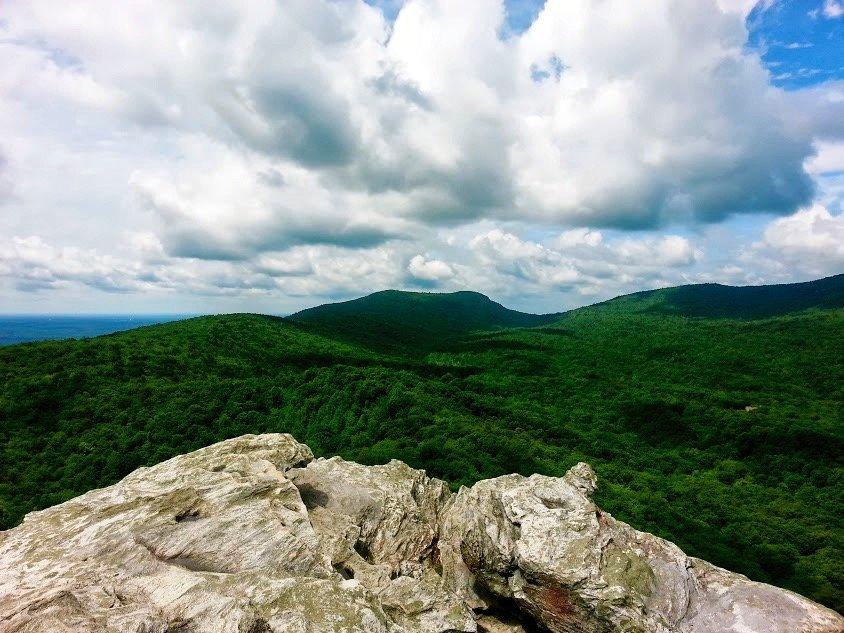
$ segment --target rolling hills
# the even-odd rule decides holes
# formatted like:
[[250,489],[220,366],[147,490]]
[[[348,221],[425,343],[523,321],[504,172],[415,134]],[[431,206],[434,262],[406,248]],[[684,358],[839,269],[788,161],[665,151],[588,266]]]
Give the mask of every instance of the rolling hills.
[[349,301],[322,305],[292,314],[290,320],[307,325],[313,331],[387,351],[398,351],[414,353],[424,352],[442,343],[473,331],[538,326],[553,323],[560,315],[535,315],[508,309],[480,293],[465,291],[449,293],[428,293],[387,290]]
[[[836,277],[797,290],[815,297],[774,316],[742,308],[721,319],[699,314],[708,286],[677,290],[698,308],[676,314],[667,289],[650,294],[649,304],[631,296],[559,315],[537,317],[512,312],[472,292],[441,296],[392,292],[282,318],[248,314],[201,317],[90,339],[26,344],[0,348],[0,528],[17,524],[26,511],[51,505],[95,487],[111,484],[133,469],[239,434],[288,431],[323,455],[337,454],[362,463],[383,463],[394,457],[459,485],[510,472],[561,475],[578,460],[592,463],[603,482],[596,499],[612,515],[678,543],[686,551],[754,578],[790,588],[841,611],[844,606],[844,529],[839,518],[844,502],[844,311],[836,302]],[[795,290],[777,285],[774,294]]]
[[691,317],[747,319],[779,316],[813,308],[824,309],[844,307],[844,273],[822,279],[800,283],[754,286],[729,286],[715,283],[689,285],[639,292],[623,296],[589,307],[634,312],[646,312]]

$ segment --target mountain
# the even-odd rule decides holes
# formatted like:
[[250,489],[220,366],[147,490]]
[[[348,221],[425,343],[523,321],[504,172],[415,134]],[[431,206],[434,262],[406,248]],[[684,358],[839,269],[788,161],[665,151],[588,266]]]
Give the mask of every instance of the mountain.
[[292,314],[290,319],[295,322],[305,324],[312,330],[385,351],[408,350],[423,351],[470,332],[520,327],[531,327],[552,323],[559,315],[536,315],[511,310],[477,292],[430,293],[387,290],[349,301],[322,305]]
[[118,483],[29,516],[22,525],[3,534],[0,547],[0,618],[5,633],[72,631],[212,631],[219,633],[318,631],[322,633],[522,633],[541,630],[551,632],[766,633],[841,633],[844,617],[802,597],[687,556],[676,545],[630,527],[597,507],[592,499],[597,483],[594,471],[585,463],[576,464],[561,477],[507,475],[479,482],[453,495],[445,483],[394,459],[385,465],[367,466],[336,458],[315,460],[311,450],[287,434],[263,434],[237,437],[132,473]]
[[[349,301],[326,304],[300,311],[288,317],[310,331],[384,352],[422,354],[441,348],[471,333],[552,325],[561,319],[565,313],[537,315],[511,310],[482,294],[474,292],[430,293],[387,290]],[[811,309],[832,309],[844,307],[844,274],[804,283],[738,287],[715,284],[700,284],[637,292],[578,309],[585,312],[598,310],[615,312],[709,318],[748,319],[781,316]]]
[[[114,483],[135,469],[242,434],[287,432],[307,443],[317,455],[335,455],[364,464],[384,464],[395,458],[448,482],[454,489],[511,472],[561,477],[579,461],[591,464],[602,481],[594,502],[618,519],[676,543],[688,553],[762,581],[788,588],[844,612],[844,526],[841,522],[844,378],[844,308],[812,309],[761,319],[685,318],[654,310],[607,309],[610,304],[568,312],[536,327],[467,326],[446,318],[435,328],[407,309],[403,320],[388,314],[371,327],[355,315],[339,320],[339,329],[283,318],[247,314],[200,317],[89,339],[0,346],[0,530],[16,526],[25,514]],[[387,318],[402,339],[390,341],[391,331],[377,328]],[[423,328],[424,337],[411,333],[411,324]]]
[[778,316],[810,309],[844,308],[844,273],[817,280],[800,283],[737,287],[711,283],[682,286],[639,292],[623,296],[589,307],[632,312],[646,312],[691,317],[725,318],[746,319]]

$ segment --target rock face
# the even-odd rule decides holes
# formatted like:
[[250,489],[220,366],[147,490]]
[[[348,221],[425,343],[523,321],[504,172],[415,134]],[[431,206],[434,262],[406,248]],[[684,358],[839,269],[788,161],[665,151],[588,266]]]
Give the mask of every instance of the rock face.
[[336,458],[314,460],[311,451],[288,435],[273,434],[232,439],[133,473],[119,483],[26,517],[21,525],[0,535],[0,632],[266,633],[271,632],[455,632],[522,633],[539,630],[572,633],[614,632],[739,633],[839,633],[844,631],[844,618],[793,593],[761,584],[687,556],[674,545],[615,520],[591,503],[596,478],[589,467],[580,463],[563,478],[507,476],[481,482],[452,496],[445,484],[399,462],[367,467]]
[[597,483],[592,469],[581,462],[561,478],[511,475],[481,482],[458,493],[447,514],[441,532],[440,548],[446,586],[475,609],[516,608],[537,624],[553,633],[622,631],[632,633],[718,633],[843,631],[844,618],[791,592],[756,582],[685,555],[675,544],[634,529],[598,509],[589,498]]

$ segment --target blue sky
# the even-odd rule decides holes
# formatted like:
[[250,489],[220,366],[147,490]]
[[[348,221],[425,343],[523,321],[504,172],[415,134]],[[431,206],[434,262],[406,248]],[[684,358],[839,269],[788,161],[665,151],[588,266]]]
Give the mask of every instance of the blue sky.
[[524,32],[530,26],[537,14],[544,5],[544,0],[510,0],[507,4],[507,21],[510,28],[516,33]]
[[844,32],[839,12],[840,3],[798,1],[788,2],[778,1],[768,6],[765,2],[757,5],[747,18],[749,35],[748,46],[759,53],[773,77],[773,83],[786,89],[793,90],[844,78]]
[[143,0],[103,10],[96,0],[57,5],[49,0],[9,0],[0,14],[0,313],[286,311],[391,287],[431,291],[478,290],[514,307],[550,312],[645,288],[700,282],[751,284],[799,281],[844,271],[844,9],[841,0],[680,0],[461,0],[267,0],[199,6]]

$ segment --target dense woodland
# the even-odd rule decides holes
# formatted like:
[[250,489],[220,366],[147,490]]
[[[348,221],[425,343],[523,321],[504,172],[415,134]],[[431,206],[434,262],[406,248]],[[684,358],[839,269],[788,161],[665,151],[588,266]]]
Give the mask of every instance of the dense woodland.
[[[446,321],[438,334],[433,320],[413,309],[403,314],[406,329],[429,323],[421,336],[389,336],[403,329],[392,315],[370,310],[364,319],[348,313],[327,320],[243,315],[203,317],[87,340],[39,343],[0,348],[0,528],[16,525],[24,514],[118,480],[132,470],[240,433],[289,432],[324,456],[335,454],[369,464],[398,458],[449,481],[454,487],[509,472],[559,474],[581,459],[594,465],[600,477],[596,501],[615,516],[673,541],[692,554],[760,580],[787,587],[844,612],[844,468],[844,310],[834,302],[787,314],[739,319],[688,317],[662,294],[621,300],[556,316],[535,327],[468,332]],[[491,317],[471,324],[479,329],[509,325]]]

